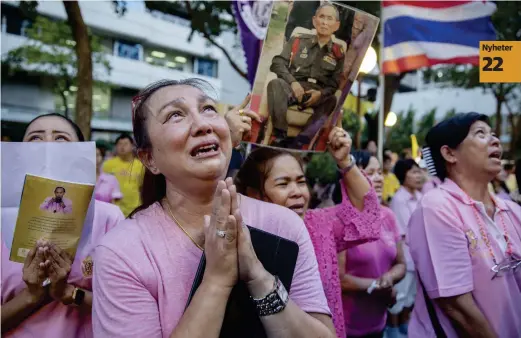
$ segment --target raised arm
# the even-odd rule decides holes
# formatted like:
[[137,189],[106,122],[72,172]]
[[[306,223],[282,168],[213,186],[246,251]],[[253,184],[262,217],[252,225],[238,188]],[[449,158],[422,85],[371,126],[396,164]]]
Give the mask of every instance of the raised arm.
[[343,196],[347,196],[353,206],[354,206],[361,212],[364,208],[364,198],[371,189],[371,185],[368,180],[356,165],[357,164],[351,162],[351,158],[350,154],[352,143],[351,138],[347,132],[341,128],[335,126],[329,135],[329,151],[335,160],[339,169],[343,172],[342,181],[344,185],[342,192]]
[[338,166],[344,173],[340,183],[342,194],[342,203],[331,208],[310,210],[306,215],[306,219],[313,223],[321,224],[321,226],[328,226],[332,229],[337,247],[337,252],[343,251],[350,246],[379,238],[381,225],[380,216],[380,207],[377,195],[366,176],[358,169],[355,163],[351,163],[350,154],[352,141],[347,132],[335,126],[329,136],[329,151],[337,162]]

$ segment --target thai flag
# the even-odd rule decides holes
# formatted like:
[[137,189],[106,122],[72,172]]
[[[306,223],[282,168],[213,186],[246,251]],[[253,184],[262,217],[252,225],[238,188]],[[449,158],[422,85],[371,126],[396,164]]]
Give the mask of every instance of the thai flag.
[[479,42],[496,40],[496,34],[491,21],[491,15],[496,11],[496,5],[488,1],[383,1],[382,18],[384,33],[383,70],[384,74],[395,73],[400,73],[424,67],[442,63],[453,64],[479,64]]

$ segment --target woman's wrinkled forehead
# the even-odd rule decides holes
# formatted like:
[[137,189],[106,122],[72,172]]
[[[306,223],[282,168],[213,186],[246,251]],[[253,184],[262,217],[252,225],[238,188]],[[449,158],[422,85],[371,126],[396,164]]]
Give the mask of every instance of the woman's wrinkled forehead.
[[180,106],[197,108],[204,103],[208,103],[215,104],[215,100],[202,90],[198,88],[188,85],[175,85],[161,88],[152,94],[144,104],[146,109],[153,115],[157,115],[168,106]]
[[491,128],[488,123],[487,123],[483,121],[479,120],[475,122],[471,125],[471,126],[469,130],[469,134],[471,131],[474,131],[480,128],[484,128],[486,131],[490,131],[491,129]]

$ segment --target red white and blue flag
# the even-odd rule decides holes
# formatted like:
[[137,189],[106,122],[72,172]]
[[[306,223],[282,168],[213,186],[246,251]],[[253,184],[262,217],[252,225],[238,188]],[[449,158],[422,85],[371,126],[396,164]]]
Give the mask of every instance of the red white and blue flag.
[[479,64],[479,42],[496,40],[496,33],[491,21],[491,15],[496,11],[496,5],[489,1],[383,1],[382,20],[384,33],[383,70],[384,74],[400,73],[438,64]]

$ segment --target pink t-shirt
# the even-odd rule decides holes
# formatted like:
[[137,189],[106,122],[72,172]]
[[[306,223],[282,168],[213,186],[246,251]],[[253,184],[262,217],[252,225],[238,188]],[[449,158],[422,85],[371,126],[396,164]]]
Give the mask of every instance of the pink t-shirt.
[[121,199],[123,196],[117,178],[113,175],[101,172],[96,183],[94,194],[95,192],[95,199],[98,200],[109,203],[116,199]]
[[[92,336],[91,313],[82,313],[73,307],[64,305],[56,300],[41,308],[12,331],[6,334],[2,334],[2,337],[8,337],[71,338],[87,338]],[[103,235],[111,229],[124,218],[122,213],[118,207],[104,202],[96,201],[95,206],[94,221],[92,230],[91,239],[82,252],[86,252],[86,254],[77,253],[67,282],[87,290],[92,290],[92,266],[88,257],[95,261],[93,256],[95,246]],[[26,287],[22,279],[22,272],[23,264],[9,261],[9,249],[2,241],[1,292],[1,304],[6,303]]]
[[337,254],[353,246],[373,240],[379,239],[381,226],[379,200],[373,188],[364,196],[364,207],[361,212],[351,204],[347,195],[345,186],[341,180],[342,202],[334,207],[309,210],[303,218],[314,246],[319,267],[320,275],[329,306],[333,315],[333,321],[338,337],[345,337],[345,326],[342,302],[342,294],[340,283]]
[[[105,236],[96,250],[97,263],[94,267],[94,282],[93,329],[96,337],[145,337],[150,338],[169,337],[181,318],[189,295],[202,253],[183,232],[165,213],[158,202],[135,215],[134,219],[127,219],[118,227]],[[289,297],[304,311],[330,314],[320,279],[317,262],[311,241],[303,223],[296,213],[286,208],[252,199],[241,195],[241,212],[245,223],[271,233],[296,242],[300,247]]]
[[40,205],[40,209],[46,211],[54,213],[59,213],[68,214],[72,213],[72,204],[71,200],[64,198],[61,199],[63,200],[59,203],[54,201],[54,197],[49,197],[45,199],[45,201]]
[[[418,208],[413,214],[409,224],[409,234],[408,238],[412,256],[427,293],[431,299],[456,296],[471,292],[474,300],[498,336],[502,338],[521,337],[521,268],[515,274],[511,272],[492,280],[493,274],[491,268],[494,264],[485,243],[481,237],[478,223],[472,206],[478,202],[470,200],[466,195],[453,181],[447,179],[439,188],[432,190],[424,196]],[[496,259],[500,262],[505,258],[505,252],[500,246],[503,229],[501,218],[503,219],[513,246],[514,254],[521,258],[521,209],[518,205],[496,198],[497,206],[494,223],[486,223],[482,214],[480,222],[485,228]],[[420,283],[418,283],[418,290],[409,330],[409,337],[434,338],[435,334],[429,317]],[[431,301],[435,307],[438,318],[448,338],[458,336],[445,314]]]
[[[390,206],[391,210],[394,212],[399,228],[400,234],[405,237],[407,233],[408,225],[411,216],[422,197],[421,192],[415,191],[412,195],[405,187],[401,186],[393,197]],[[408,271],[414,271],[415,269],[413,260],[410,254],[410,250],[406,241],[403,247],[407,270]]]
[[[394,214],[389,208],[382,206],[380,210],[381,212],[381,223],[382,225],[380,239],[377,241],[361,244],[347,249],[346,254],[346,260],[345,273],[359,277],[376,279],[390,270],[395,261],[397,252],[397,244],[401,239]],[[344,294],[342,298],[343,302],[344,315],[347,335],[360,336],[382,331],[386,325],[387,309],[387,305],[380,301],[374,295],[370,295],[364,292],[355,292],[357,293]]]
[[429,180],[426,182],[425,183],[422,188],[422,194],[426,194],[429,191],[438,187],[442,183],[440,179],[438,177],[434,176],[435,177],[429,177]]

